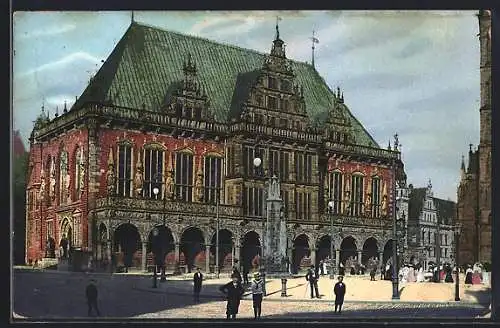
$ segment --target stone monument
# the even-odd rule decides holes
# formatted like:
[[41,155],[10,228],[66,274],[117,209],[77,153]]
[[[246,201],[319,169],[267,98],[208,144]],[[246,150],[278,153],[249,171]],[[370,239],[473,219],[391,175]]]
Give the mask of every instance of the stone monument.
[[267,188],[266,211],[266,220],[264,237],[264,251],[265,265],[267,274],[284,274],[288,273],[286,261],[287,257],[287,241],[286,220],[282,211],[283,205],[283,201],[281,197],[280,183],[278,178],[274,175],[270,179]]

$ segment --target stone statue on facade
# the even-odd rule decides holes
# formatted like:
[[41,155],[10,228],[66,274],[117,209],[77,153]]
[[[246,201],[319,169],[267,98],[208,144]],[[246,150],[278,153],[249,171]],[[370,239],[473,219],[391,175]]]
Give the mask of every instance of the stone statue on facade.
[[114,166],[115,165],[112,164],[108,165],[108,169],[106,175],[106,179],[107,189],[108,195],[113,195],[115,194],[116,186],[116,179],[114,171]]
[[42,168],[41,175],[41,182],[39,192],[38,202],[40,202],[45,199],[45,178],[44,173]]
[[84,155],[83,148],[81,148],[80,158],[80,162],[78,163],[80,170],[79,181],[78,183],[80,188],[80,192],[83,193],[84,184],[85,168]]
[[367,193],[365,202],[364,207],[365,216],[368,217],[372,216],[371,215],[371,204],[372,200],[371,193]]
[[388,213],[387,200],[387,195],[383,195],[381,203],[381,213],[382,217],[387,217]]
[[170,169],[167,173],[167,177],[165,183],[165,195],[168,199],[172,200],[174,197],[174,188],[175,188],[174,184],[173,175],[173,171],[171,170]]
[[344,193],[344,203],[343,214],[348,215],[350,210],[350,191],[348,190],[347,189]]
[[50,198],[52,201],[55,200],[56,181],[55,174],[55,162],[53,159],[52,162],[50,170],[50,185],[49,194]]
[[196,200],[200,202],[203,201],[204,195],[203,177],[203,173],[202,172],[198,172],[195,183],[195,194]]
[[134,178],[134,184],[135,196],[140,197],[142,196],[143,185],[144,183],[143,174],[143,170],[141,165],[138,165]]
[[70,185],[71,180],[70,177],[69,170],[66,171],[65,184],[65,188],[64,192],[66,196],[67,202],[71,202]]

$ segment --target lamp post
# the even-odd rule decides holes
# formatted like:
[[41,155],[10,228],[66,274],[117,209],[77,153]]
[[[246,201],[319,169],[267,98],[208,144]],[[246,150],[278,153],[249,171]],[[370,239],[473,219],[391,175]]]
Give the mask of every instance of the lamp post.
[[393,157],[392,162],[392,188],[393,200],[392,204],[393,226],[393,277],[392,282],[393,286],[392,295],[392,299],[399,299],[399,282],[398,271],[397,248],[397,226],[396,203],[396,170],[395,161]]
[[456,269],[455,286],[455,301],[460,301],[459,292],[459,249],[458,245],[461,232],[461,223],[457,223],[455,226],[455,265]]
[[333,239],[334,234],[333,225],[333,211],[335,203],[332,199],[328,203],[330,226],[330,279],[334,279],[334,267],[335,269],[333,255],[334,254]]
[[153,234],[152,246],[153,252],[153,288],[157,288],[157,245],[156,240],[159,233],[158,229],[155,227],[152,232]]
[[[155,184],[153,188],[153,194],[155,195],[155,199],[157,199],[159,194],[160,194],[160,188],[162,184],[162,178],[160,173],[156,173],[154,178],[154,182]],[[165,282],[166,280],[165,267],[164,262],[164,258],[162,258],[161,262],[160,260],[161,266],[161,275],[160,282]],[[163,208],[162,215],[163,223],[163,227],[165,227],[165,205],[166,198],[164,194],[163,197]],[[163,246],[161,243],[159,251],[162,257],[164,256],[163,251]]]
[[[267,217],[267,208],[265,216],[263,216],[262,221],[262,246],[261,251],[262,249],[261,264],[262,277],[263,279],[264,291],[263,295],[266,296],[265,284],[266,284],[265,278],[266,266],[265,251],[265,247],[267,232],[267,227],[266,223]],[[262,159],[258,157],[254,157],[253,164],[256,171],[262,164]],[[265,204],[265,200],[263,198],[263,205]],[[264,193],[263,193],[265,196],[265,189],[264,187]]]

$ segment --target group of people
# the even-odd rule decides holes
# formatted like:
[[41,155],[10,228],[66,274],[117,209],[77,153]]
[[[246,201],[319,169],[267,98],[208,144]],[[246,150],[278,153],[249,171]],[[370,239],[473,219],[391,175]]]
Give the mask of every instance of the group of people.
[[[320,271],[321,265],[317,267],[311,265],[307,272],[305,277],[309,284],[310,290],[310,295],[312,300],[315,296],[313,295],[316,294],[316,298],[321,298],[318,287],[318,281],[320,277]],[[344,282],[343,284],[343,276],[339,274],[338,278],[338,282],[334,286],[333,290],[335,297],[335,313],[340,313],[344,301],[344,297],[346,292],[346,287]]]

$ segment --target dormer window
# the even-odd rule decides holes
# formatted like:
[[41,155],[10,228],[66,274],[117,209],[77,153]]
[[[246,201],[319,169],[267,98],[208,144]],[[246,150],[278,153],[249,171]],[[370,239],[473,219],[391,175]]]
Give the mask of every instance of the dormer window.
[[284,111],[288,111],[289,107],[289,103],[288,100],[284,99],[280,99],[280,108]]
[[197,120],[201,120],[202,116],[202,108],[200,107],[196,107],[194,110],[194,119]]
[[281,80],[281,90],[286,92],[290,92],[290,86],[291,86],[289,81],[285,80]]

